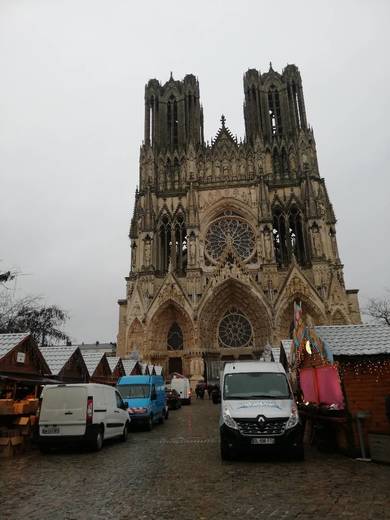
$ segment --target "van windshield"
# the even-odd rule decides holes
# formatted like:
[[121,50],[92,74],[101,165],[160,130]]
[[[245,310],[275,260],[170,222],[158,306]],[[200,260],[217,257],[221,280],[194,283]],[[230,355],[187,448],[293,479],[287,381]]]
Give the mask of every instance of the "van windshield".
[[150,386],[145,384],[131,384],[127,385],[118,385],[116,388],[120,393],[123,399],[147,398],[149,397],[150,393]]
[[224,381],[224,399],[257,399],[261,398],[268,399],[289,399],[291,395],[286,376],[282,373],[267,373],[242,373],[226,374]]

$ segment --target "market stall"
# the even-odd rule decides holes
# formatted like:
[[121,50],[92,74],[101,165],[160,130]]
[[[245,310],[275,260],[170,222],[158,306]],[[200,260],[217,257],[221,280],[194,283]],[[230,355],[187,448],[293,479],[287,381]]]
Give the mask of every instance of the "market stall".
[[30,436],[30,428],[35,424],[40,392],[43,385],[55,382],[50,379],[51,372],[32,336],[28,334],[0,334],[0,457],[10,456],[23,449],[28,443]]
[[350,445],[351,430],[350,425],[350,418],[345,405],[345,400],[340,378],[338,363],[334,361],[331,351],[317,333],[315,327],[305,322],[300,304],[294,302],[294,324],[293,337],[291,342],[290,363],[291,376],[301,415],[306,420],[306,440],[324,450],[348,449]]

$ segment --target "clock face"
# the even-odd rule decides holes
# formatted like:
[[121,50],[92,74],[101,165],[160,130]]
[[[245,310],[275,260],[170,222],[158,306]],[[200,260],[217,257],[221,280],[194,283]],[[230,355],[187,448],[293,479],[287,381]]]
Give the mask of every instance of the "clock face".
[[238,216],[232,215],[224,215],[211,223],[207,231],[205,241],[207,257],[215,263],[222,255],[226,248],[230,248],[234,249],[236,253],[243,261],[247,261],[253,254],[255,246],[255,235],[253,229],[245,220]]

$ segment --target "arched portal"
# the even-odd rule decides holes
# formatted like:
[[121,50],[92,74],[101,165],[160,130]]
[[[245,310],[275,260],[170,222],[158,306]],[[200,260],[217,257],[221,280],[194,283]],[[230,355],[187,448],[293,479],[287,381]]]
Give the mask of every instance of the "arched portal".
[[149,333],[150,357],[158,364],[164,365],[166,373],[177,372],[188,374],[189,370],[187,363],[186,354],[194,348],[194,329],[192,321],[188,314],[178,303],[173,300],[168,300],[161,305],[153,316],[148,327]]
[[270,314],[266,306],[248,285],[236,279],[228,279],[220,285],[214,288],[212,294],[203,307],[201,311],[199,319],[201,347],[203,351],[212,354],[218,353],[220,357],[233,356],[237,358],[242,355],[249,356],[261,353],[264,347],[271,337],[271,325]]
[[144,345],[144,332],[143,327],[141,323],[137,317],[132,322],[128,330],[126,346],[126,355],[133,351],[142,352]]

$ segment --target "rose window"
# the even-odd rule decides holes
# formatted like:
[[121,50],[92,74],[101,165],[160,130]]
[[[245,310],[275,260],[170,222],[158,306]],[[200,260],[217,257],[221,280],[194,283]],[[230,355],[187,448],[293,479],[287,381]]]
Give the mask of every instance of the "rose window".
[[207,231],[205,242],[207,256],[214,262],[218,260],[228,246],[233,249],[242,260],[248,260],[252,254],[255,246],[255,235],[251,226],[243,219],[234,215],[225,215],[211,223]]
[[248,319],[239,311],[233,308],[226,313],[220,322],[218,330],[218,337],[220,346],[224,348],[241,347],[246,347],[252,343],[252,327]]

